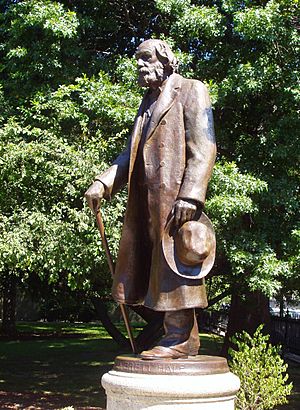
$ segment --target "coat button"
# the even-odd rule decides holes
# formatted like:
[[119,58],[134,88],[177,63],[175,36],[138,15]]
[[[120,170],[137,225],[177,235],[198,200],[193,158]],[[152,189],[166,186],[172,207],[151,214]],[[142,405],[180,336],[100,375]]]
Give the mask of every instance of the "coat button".
[[163,161],[160,162],[160,167],[161,167],[165,166],[165,162]]
[[166,125],[167,122],[164,118],[161,122],[161,125]]
[[160,188],[165,189],[166,188],[166,184],[165,183],[161,183],[159,186]]
[[161,148],[165,146],[166,145],[162,142],[160,145]]

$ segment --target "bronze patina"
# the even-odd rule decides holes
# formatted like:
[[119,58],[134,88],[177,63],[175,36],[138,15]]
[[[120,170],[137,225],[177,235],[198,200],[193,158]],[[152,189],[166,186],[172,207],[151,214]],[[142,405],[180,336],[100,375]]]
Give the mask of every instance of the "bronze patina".
[[165,334],[157,346],[140,354],[141,358],[151,360],[182,358],[197,355],[200,344],[194,308],[207,306],[204,277],[212,267],[215,250],[215,240],[213,228],[203,210],[207,187],[215,160],[216,151],[211,104],[207,89],[201,81],[182,78],[177,72],[178,62],[169,46],[161,40],[147,40],[138,47],[136,54],[139,85],[147,88],[137,114],[132,133],[126,148],[117,158],[109,169],[97,177],[86,193],[87,203],[96,214],[102,198],[109,199],[128,183],[128,200],[113,283],[112,293],[115,300],[121,304],[136,305],[142,304],[151,309],[165,312],[164,319]]

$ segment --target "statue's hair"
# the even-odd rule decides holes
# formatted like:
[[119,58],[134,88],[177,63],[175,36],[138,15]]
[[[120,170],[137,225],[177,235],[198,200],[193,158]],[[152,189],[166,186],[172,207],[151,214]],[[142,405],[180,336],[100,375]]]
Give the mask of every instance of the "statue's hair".
[[168,44],[162,40],[156,39],[150,39],[145,41],[139,45],[138,49],[143,45],[148,44],[152,46],[154,46],[157,56],[157,57],[162,64],[163,64],[166,71],[169,75],[173,73],[178,71],[178,67],[179,63],[177,59]]

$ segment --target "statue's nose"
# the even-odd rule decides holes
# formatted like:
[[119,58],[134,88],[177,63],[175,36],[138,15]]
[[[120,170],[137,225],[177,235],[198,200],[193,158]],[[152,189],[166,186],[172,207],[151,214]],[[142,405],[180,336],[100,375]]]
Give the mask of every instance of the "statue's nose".
[[137,62],[138,68],[141,68],[145,66],[145,62],[140,58],[140,60],[139,58]]

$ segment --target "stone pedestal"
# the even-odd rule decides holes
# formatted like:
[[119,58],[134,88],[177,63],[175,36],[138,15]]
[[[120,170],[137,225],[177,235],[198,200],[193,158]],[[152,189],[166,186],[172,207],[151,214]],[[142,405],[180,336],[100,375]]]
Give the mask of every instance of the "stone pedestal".
[[198,356],[185,359],[148,361],[128,355],[128,356],[117,356],[113,369],[102,376],[102,384],[106,391],[107,397],[107,410],[140,410],[144,409],[159,410],[234,410],[235,397],[240,385],[239,378],[230,372],[225,358],[212,356]]

